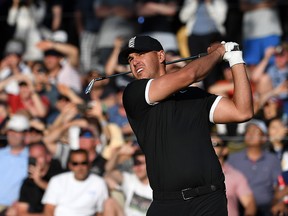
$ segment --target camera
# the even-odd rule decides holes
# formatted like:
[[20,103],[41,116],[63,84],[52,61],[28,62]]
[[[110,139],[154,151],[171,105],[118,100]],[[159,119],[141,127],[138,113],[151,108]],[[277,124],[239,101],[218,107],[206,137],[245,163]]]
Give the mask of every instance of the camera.
[[31,165],[36,166],[36,158],[32,157],[29,157],[28,162],[29,167]]

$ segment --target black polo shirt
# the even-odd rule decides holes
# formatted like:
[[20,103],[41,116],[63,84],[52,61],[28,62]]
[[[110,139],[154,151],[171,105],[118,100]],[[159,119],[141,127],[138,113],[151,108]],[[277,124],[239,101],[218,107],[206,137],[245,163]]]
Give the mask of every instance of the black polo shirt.
[[219,162],[211,143],[209,114],[212,105],[218,96],[207,93],[198,87],[190,87],[171,96],[155,105],[149,105],[145,99],[145,91],[148,79],[132,81],[126,88],[123,95],[123,102],[129,121],[134,132],[143,151],[145,152],[147,165],[147,171],[152,189],[159,191],[177,191],[185,188],[201,186],[212,184],[218,184],[224,182],[224,176]]

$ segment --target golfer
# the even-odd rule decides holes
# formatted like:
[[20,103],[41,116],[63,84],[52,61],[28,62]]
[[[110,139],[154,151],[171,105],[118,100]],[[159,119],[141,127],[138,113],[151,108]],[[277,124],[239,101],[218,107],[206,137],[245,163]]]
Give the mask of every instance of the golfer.
[[[119,63],[129,63],[132,72],[136,80],[130,83],[126,88],[123,95],[123,103],[130,123],[140,145],[146,157],[148,177],[153,191],[153,201],[148,211],[147,216],[205,216],[227,216],[227,202],[225,190],[224,177],[220,164],[211,143],[210,132],[210,123],[244,122],[253,117],[252,95],[249,81],[242,56],[242,52],[238,48],[238,44],[231,42],[214,43],[207,50],[208,54],[189,63],[184,67],[173,73],[167,73],[165,67],[165,53],[161,44],[155,39],[148,36],[137,36],[130,39],[128,45],[119,54]],[[214,66],[222,60],[228,61],[232,70],[234,81],[234,95],[232,99],[210,94],[199,88],[190,86],[191,84],[203,80]]]

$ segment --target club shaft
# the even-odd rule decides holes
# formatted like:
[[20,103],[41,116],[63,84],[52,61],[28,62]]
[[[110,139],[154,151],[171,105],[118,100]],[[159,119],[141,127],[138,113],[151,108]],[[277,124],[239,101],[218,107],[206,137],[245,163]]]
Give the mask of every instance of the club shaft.
[[[208,54],[206,53],[201,53],[197,55],[184,58],[181,58],[173,61],[167,62],[164,64],[168,65],[184,61],[193,60],[195,60],[196,59],[204,56]],[[129,71],[127,72],[125,72],[117,74],[112,74],[114,75],[100,77],[95,79],[95,81],[98,81],[110,78],[117,76],[124,75],[131,73],[133,72]]]
[[[97,78],[94,79],[90,81],[90,82],[86,88],[85,92],[86,94],[90,93],[91,90],[93,86],[96,81],[100,81],[105,79],[112,78],[117,76],[124,75],[131,73],[133,72],[129,71],[127,72],[116,74],[114,74],[109,76],[105,76]],[[164,63],[167,65],[176,63],[184,61],[193,60],[197,59],[206,55],[208,54],[206,53],[201,53],[197,55],[184,58],[182,58],[172,61]]]

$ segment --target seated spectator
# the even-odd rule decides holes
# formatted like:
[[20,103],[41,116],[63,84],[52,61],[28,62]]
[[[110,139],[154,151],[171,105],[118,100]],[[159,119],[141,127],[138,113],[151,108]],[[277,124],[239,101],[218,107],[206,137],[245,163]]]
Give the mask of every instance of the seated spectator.
[[[14,204],[14,210],[17,212],[17,215],[43,215],[44,210],[43,206],[41,202],[43,195],[47,187],[49,180],[54,176],[62,172],[64,172],[58,160],[52,159],[52,158],[45,145],[41,143],[34,143],[29,146],[29,175],[24,181],[21,187],[19,200]],[[13,209],[10,209],[11,212]]]
[[285,122],[279,117],[274,117],[269,121],[268,128],[268,139],[269,151],[275,154],[280,161],[281,163],[282,171],[288,171],[288,152],[287,133],[287,127],[285,126]]
[[264,122],[259,120],[253,119],[248,122],[246,128],[244,136],[244,142],[246,146],[244,150],[229,155],[228,163],[243,173],[248,180],[249,185],[253,192],[255,199],[257,207],[257,215],[271,215],[271,210],[274,194],[277,188],[278,177],[281,173],[281,167],[279,159],[273,154],[263,149],[263,146],[266,141],[267,131],[266,126]]
[[0,182],[0,212],[13,204],[19,197],[20,188],[23,180],[27,177],[28,171],[28,157],[29,155],[27,146],[25,147],[24,139],[26,132],[30,129],[29,120],[26,116],[18,114],[14,114],[11,118],[7,123],[7,146],[0,149],[0,171],[1,175]]
[[[136,146],[130,146],[130,149],[124,146],[119,149],[107,163],[106,167],[106,171],[105,178],[110,189],[111,190],[118,190],[122,191],[125,197],[124,206],[124,211],[119,207],[119,203],[115,202],[114,198],[110,198],[105,205],[105,214],[112,216],[121,215],[125,212],[125,215],[146,215],[148,209],[152,201],[152,190],[150,186],[146,171],[146,164],[145,157],[142,151]],[[128,156],[133,158],[133,173],[121,172],[117,167],[119,160],[123,156]]]
[[[40,96],[35,90],[34,85],[31,80],[26,77],[25,75],[17,75],[12,77],[18,81],[19,89],[20,90],[18,95],[8,94],[7,102],[9,106],[11,113],[15,113],[23,110],[27,112],[30,116],[35,117],[42,118],[46,117],[47,114],[49,109],[49,102],[47,98],[43,96]],[[0,83],[0,90],[1,88],[1,84],[6,85],[2,83]],[[8,80],[11,78],[7,79]]]
[[229,156],[229,150],[226,143],[218,136],[212,135],[211,140],[216,154],[222,167],[225,177],[226,192],[227,196],[228,204],[228,215],[232,216],[236,216],[241,215],[238,206],[238,201],[244,209],[244,215],[255,215],[256,211],[256,204],[254,198],[253,193],[249,185],[246,177],[240,172],[234,168],[226,161]]
[[77,216],[81,215],[86,216],[95,215],[100,216],[103,212],[103,204],[109,195],[105,181],[100,177],[89,172],[89,157],[87,151],[81,149],[79,150],[72,150],[70,153],[68,166],[71,171],[54,176],[50,181],[43,197],[42,202],[44,205],[44,212],[46,216],[64,216],[62,215]]

